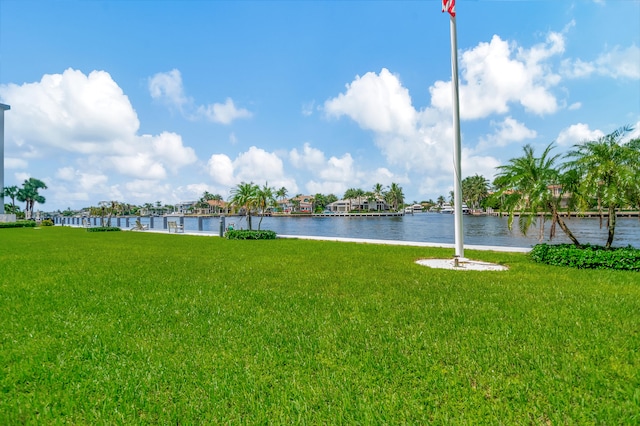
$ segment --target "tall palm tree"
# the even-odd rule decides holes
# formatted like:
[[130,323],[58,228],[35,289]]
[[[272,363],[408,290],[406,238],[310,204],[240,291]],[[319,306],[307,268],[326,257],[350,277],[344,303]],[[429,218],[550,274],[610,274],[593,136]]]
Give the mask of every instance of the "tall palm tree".
[[25,203],[25,219],[32,219],[35,203],[45,204],[46,199],[38,193],[38,190],[47,188],[46,184],[41,180],[34,178],[30,178],[24,181],[23,187],[19,189],[16,198],[20,201]]
[[231,190],[231,195],[230,202],[235,208],[244,209],[247,219],[249,230],[252,230],[251,215],[252,211],[256,206],[256,195],[259,187],[251,182],[250,183],[242,182]]
[[260,230],[262,220],[267,209],[273,205],[276,201],[274,192],[274,188],[268,186],[267,182],[263,187],[256,190],[256,206],[261,215],[258,226],[258,230]]
[[[568,186],[563,184],[563,177],[555,165],[559,155],[551,156],[550,153],[553,148],[553,143],[547,146],[540,157],[536,157],[533,148],[528,144],[523,147],[524,155],[510,160],[508,164],[498,167],[499,173],[494,182],[498,190],[495,197],[503,197],[504,203],[500,208],[506,208],[509,215],[508,225],[511,230],[516,211],[520,213],[518,221],[521,232],[525,234],[530,226],[536,222],[538,215],[540,219],[540,234],[544,233],[544,223],[550,217],[551,221],[550,240],[555,236],[555,228],[557,223],[573,244],[579,247],[580,244],[559,214],[560,204],[564,192]],[[555,195],[552,187],[560,184],[562,189]]]
[[574,145],[573,150],[568,153],[566,157],[574,159],[567,163],[566,167],[577,172],[581,182],[579,186],[579,194],[584,201],[591,197],[596,198],[601,217],[605,208],[608,212],[608,219],[607,223],[608,235],[605,247],[608,248],[612,245],[615,233],[617,209],[625,206],[629,200],[629,194],[637,193],[637,179],[640,167],[640,144],[634,143],[622,144],[622,138],[633,129],[627,126],[618,129],[611,133],[596,140]]
[[[14,186],[5,187],[0,194],[0,196],[5,197],[9,197],[11,200],[11,205],[9,211],[7,212],[12,214],[16,213],[16,211],[15,200],[17,196],[19,191],[18,187],[14,185]],[[10,206],[5,206],[8,207]]]

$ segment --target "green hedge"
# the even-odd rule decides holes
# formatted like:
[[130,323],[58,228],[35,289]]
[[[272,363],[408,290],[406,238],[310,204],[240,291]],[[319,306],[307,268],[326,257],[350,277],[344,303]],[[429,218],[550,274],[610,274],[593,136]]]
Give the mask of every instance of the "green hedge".
[[607,249],[601,246],[596,246],[586,245],[579,248],[570,244],[551,245],[547,244],[539,244],[534,247],[530,253],[530,257],[536,262],[559,266],[567,266],[582,269],[602,269],[623,270],[640,271],[640,250],[631,247]]
[[225,233],[227,239],[250,240],[261,240],[276,239],[276,234],[274,231],[266,230],[230,230]]
[[20,220],[16,222],[0,222],[0,228],[17,228],[30,227],[34,227],[36,226],[36,222],[31,220]]
[[86,228],[87,232],[114,232],[121,231],[121,228],[115,227],[108,227],[104,226],[106,227],[92,227]]

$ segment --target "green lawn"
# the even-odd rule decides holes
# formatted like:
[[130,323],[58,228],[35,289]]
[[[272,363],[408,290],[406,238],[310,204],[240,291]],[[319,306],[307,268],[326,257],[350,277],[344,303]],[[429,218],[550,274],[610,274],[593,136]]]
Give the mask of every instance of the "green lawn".
[[452,257],[452,250],[296,240],[244,241],[139,232],[89,233],[82,229],[55,227],[38,229],[0,229],[0,418],[3,424],[123,424],[271,424],[292,423],[315,424],[638,424],[640,420],[640,275],[634,272],[586,271],[535,264],[522,254],[465,251],[468,257],[509,265],[508,272],[469,272],[429,269],[413,263],[420,257]]

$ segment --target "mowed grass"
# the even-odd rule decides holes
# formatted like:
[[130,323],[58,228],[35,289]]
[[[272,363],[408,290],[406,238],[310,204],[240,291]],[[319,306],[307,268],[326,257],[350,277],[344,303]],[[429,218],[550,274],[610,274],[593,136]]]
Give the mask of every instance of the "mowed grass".
[[429,269],[414,263],[418,258],[451,257],[451,250],[298,240],[247,241],[138,232],[89,233],[82,229],[58,228],[0,230],[0,418],[3,424],[146,424],[400,424],[638,424],[640,420],[640,274],[633,272],[586,271],[535,264],[522,254],[465,251],[468,257],[509,265],[507,272],[466,272]]

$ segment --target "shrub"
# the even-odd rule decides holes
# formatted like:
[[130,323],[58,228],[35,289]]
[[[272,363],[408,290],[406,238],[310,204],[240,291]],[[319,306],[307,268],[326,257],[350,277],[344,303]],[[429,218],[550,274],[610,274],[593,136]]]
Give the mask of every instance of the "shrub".
[[19,220],[16,222],[0,222],[0,228],[16,228],[31,227],[35,227],[36,225],[35,221],[29,220]]
[[54,222],[50,219],[45,219],[43,220],[42,220],[40,225],[43,226],[54,226]]
[[269,230],[230,230],[225,233],[227,239],[249,240],[272,239],[276,239],[276,232]]
[[569,244],[552,245],[546,244],[539,244],[534,247],[530,253],[530,257],[536,262],[559,266],[567,266],[582,269],[604,269],[623,270],[640,271],[640,250],[631,247],[607,249],[601,246],[595,246],[587,245],[579,247]]
[[86,228],[87,232],[114,232],[121,231],[121,228],[115,227],[108,227],[104,226],[106,227],[92,227]]

